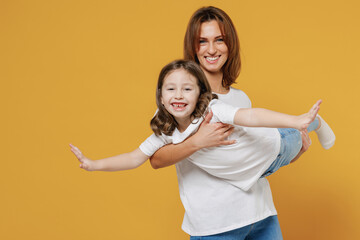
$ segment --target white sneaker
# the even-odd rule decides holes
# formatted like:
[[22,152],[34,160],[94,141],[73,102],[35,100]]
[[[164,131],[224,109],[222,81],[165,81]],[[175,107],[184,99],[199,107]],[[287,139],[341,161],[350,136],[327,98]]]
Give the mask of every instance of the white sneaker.
[[328,149],[332,147],[334,145],[335,141],[336,138],[334,133],[328,124],[318,115],[316,116],[319,117],[320,123],[320,128],[316,130],[315,131],[321,144],[324,149]]

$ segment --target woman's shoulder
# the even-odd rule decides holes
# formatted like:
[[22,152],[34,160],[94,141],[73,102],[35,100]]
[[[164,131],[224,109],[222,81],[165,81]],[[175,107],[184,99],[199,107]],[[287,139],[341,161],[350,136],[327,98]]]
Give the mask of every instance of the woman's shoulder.
[[219,99],[224,102],[231,105],[242,108],[250,108],[251,106],[251,102],[249,98],[245,92],[239,89],[238,89],[231,87],[230,86],[229,92],[226,94],[218,94]]
[[228,94],[233,95],[239,95],[246,96],[246,98],[248,98],[247,94],[243,91],[239,89],[232,87],[231,86]]

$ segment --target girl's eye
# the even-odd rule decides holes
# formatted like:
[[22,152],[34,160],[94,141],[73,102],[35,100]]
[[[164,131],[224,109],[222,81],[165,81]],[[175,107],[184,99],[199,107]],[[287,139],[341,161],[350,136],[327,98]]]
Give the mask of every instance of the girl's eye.
[[174,90],[174,88],[169,88],[166,90],[170,91]]
[[224,42],[224,39],[222,38],[220,38],[215,41],[219,42]]
[[206,43],[206,41],[204,40],[200,40],[199,43],[202,44]]

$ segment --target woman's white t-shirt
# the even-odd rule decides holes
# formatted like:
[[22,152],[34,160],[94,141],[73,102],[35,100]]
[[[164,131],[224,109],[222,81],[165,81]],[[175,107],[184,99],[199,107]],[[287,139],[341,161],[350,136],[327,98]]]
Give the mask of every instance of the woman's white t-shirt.
[[[202,169],[191,159],[185,159],[176,164],[176,168],[178,177],[180,196],[185,209],[185,214],[182,227],[185,232],[193,236],[197,236],[210,235],[228,231],[248,225],[266,218],[266,217],[277,214],[273,202],[270,188],[267,180],[262,178],[247,186],[243,185],[248,191],[242,190],[229,180],[225,180],[212,175]],[[248,139],[263,139],[264,135],[273,137],[279,135],[277,129],[264,128],[241,128],[236,130],[233,137],[237,138],[237,144],[242,144],[247,142],[255,144]],[[218,94],[220,100],[234,106],[234,109],[251,107],[251,102],[243,91],[231,88],[228,94]],[[268,141],[273,143],[273,147],[268,147],[274,152],[267,155],[277,155],[279,142],[274,140]],[[256,152],[254,161],[252,154],[246,153],[243,158],[249,163],[256,162]],[[223,152],[213,159],[219,161],[224,161],[225,148]],[[144,146],[139,148],[147,155],[152,155]],[[198,151],[191,156],[201,155],[206,154]],[[170,143],[174,139],[169,139],[163,138]],[[175,142],[181,140],[181,136],[178,137]]]

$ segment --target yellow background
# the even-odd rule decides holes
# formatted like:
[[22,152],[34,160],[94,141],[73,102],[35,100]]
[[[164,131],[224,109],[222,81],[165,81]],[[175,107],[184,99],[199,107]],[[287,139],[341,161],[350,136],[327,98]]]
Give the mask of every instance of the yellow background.
[[263,107],[293,114],[304,113],[319,98],[323,99],[321,113],[333,127],[337,137],[336,145],[329,151],[323,151],[314,134],[312,147],[297,163],[283,169],[269,178],[283,233],[285,239],[359,239],[360,198],[359,183],[359,130],[360,30],[359,3],[355,0],[334,1],[324,0],[289,1],[285,0],[261,1],[244,0],[240,1],[160,0],[150,1],[20,1],[0,0],[0,86],[1,109],[0,239],[87,239],[158,239],[175,240],[189,238],[181,229],[183,210],[179,197],[175,167],[153,170],[148,163],[133,171],[110,173],[84,171],[78,168],[78,162],[69,150],[68,144],[73,143],[94,159],[110,156],[135,149],[151,133],[149,121],[155,110],[155,85],[159,71],[169,61],[182,57],[182,41],[189,18],[198,7],[210,5],[220,7],[230,15],[238,31],[242,48],[243,69],[235,87],[241,88],[249,95],[255,107]]

